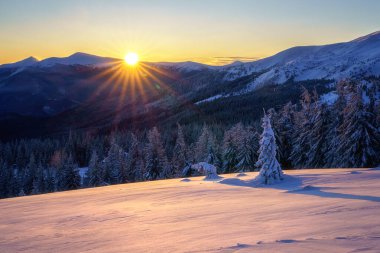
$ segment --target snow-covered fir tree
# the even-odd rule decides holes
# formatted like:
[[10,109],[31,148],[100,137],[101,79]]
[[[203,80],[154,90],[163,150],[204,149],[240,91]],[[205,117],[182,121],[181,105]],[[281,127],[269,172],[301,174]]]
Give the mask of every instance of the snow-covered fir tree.
[[271,184],[275,182],[283,179],[283,173],[280,165],[276,157],[277,146],[276,145],[274,133],[271,125],[269,116],[265,112],[262,120],[262,124],[263,132],[261,136],[260,142],[259,157],[256,165],[260,170],[259,174],[256,179],[260,182],[266,184]]

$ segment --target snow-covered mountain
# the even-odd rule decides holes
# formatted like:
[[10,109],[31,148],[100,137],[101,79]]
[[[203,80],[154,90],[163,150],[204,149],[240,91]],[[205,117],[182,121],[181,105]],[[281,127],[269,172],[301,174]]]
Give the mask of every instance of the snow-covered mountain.
[[[320,46],[299,46],[288,49],[270,57],[247,63],[237,62],[223,66],[212,66],[191,61],[183,62],[163,62],[153,63],[145,62],[149,65],[171,71],[185,72],[213,70],[222,73],[225,81],[232,81],[242,77],[254,74],[258,76],[247,87],[248,92],[266,84],[280,84],[284,83],[290,79],[297,81],[327,79],[337,80],[349,77],[361,76],[380,75],[380,31],[347,42]],[[103,57],[82,53],[76,53],[67,57],[60,58],[56,57],[49,58],[39,61],[32,57],[26,59],[19,62],[1,65],[0,68],[14,68],[30,66],[41,67],[50,67],[57,64],[66,65],[75,65],[102,66],[116,63],[122,61],[121,59]]]
[[[120,76],[120,70],[108,67],[113,64],[122,62],[122,60],[80,53],[61,58],[54,57],[39,61],[32,57],[19,62],[0,65],[0,120],[14,114],[29,117],[53,117],[58,127],[72,126],[72,118],[79,118],[86,127],[105,127],[117,114],[127,123],[134,121],[145,124],[144,120],[157,116],[157,122],[168,120],[181,120],[184,116],[191,117],[199,112],[193,108],[202,109],[205,115],[223,120],[237,115],[241,116],[249,114],[251,118],[258,117],[262,111],[256,108],[269,108],[281,105],[299,96],[300,86],[318,87],[322,100],[332,104],[335,98],[334,93],[325,94],[333,90],[335,81],[345,78],[357,77],[361,81],[371,76],[380,81],[380,31],[348,42],[322,46],[310,46],[294,47],[267,58],[248,63],[238,62],[223,66],[211,66],[194,62],[163,62],[159,63],[143,62],[141,66],[146,66],[151,75],[140,78],[143,82],[137,92],[124,92],[122,87],[133,87],[125,84],[129,79],[115,77]],[[13,131],[21,123],[13,121],[6,126]],[[124,106],[125,110],[117,110]],[[173,118],[167,118],[170,113]],[[42,123],[47,126],[50,122]],[[48,129],[55,130],[49,125]],[[36,127],[38,132],[41,127]],[[132,107],[136,110],[128,110]]]
[[348,42],[321,46],[304,46],[294,47],[267,58],[252,62],[224,68],[226,80],[234,80],[241,77],[259,73],[259,76],[248,85],[247,90],[252,90],[268,83],[281,84],[291,79],[295,81],[326,79],[338,80],[350,77],[363,76],[380,75],[380,31]]
[[29,57],[25,59],[18,62],[5,64],[1,65],[0,64],[0,68],[15,68],[31,66],[38,63],[38,59],[37,59],[34,57]]
[[165,62],[151,63],[147,63],[149,64],[156,67],[163,68],[169,70],[173,70],[183,72],[200,71],[210,69],[214,69],[219,67],[217,67],[190,61],[185,61],[187,62]]
[[13,63],[8,64],[0,65],[0,68],[9,68],[30,67],[52,67],[55,65],[75,65],[98,66],[106,66],[114,64],[123,61],[119,59],[107,57],[102,57],[84,53],[78,52],[66,57],[53,57],[49,58],[39,61],[34,57],[30,57],[21,61]]

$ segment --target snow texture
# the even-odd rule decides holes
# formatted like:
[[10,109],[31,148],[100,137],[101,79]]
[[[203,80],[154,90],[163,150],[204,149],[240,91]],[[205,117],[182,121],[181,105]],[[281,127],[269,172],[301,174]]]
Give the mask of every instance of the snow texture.
[[245,253],[252,252],[310,253],[319,252],[332,252],[336,253],[357,252],[371,253],[380,252],[380,221],[379,217],[380,203],[380,169],[314,169],[288,171],[285,180],[278,184],[256,188],[249,183],[257,176],[257,172],[250,172],[244,179],[236,178],[236,174],[223,175],[225,183],[203,181],[203,177],[195,177],[189,182],[181,182],[177,179],[118,185],[40,195],[13,198],[0,200],[0,252],[12,253],[17,252],[39,253],[56,252],[74,253],[79,252],[100,252],[104,253],[127,252],[233,252]]
[[328,104],[326,105],[331,105],[335,103],[338,98],[338,95],[336,91],[333,91],[329,92],[325,94],[324,94],[320,97],[320,101],[323,103]]

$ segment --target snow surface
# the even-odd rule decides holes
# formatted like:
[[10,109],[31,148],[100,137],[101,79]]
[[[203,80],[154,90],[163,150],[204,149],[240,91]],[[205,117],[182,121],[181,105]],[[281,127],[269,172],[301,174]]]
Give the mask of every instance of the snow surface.
[[220,98],[224,97],[226,97],[220,94],[216,95],[215,95],[211,97],[201,100],[195,103],[195,104],[199,105],[197,104],[201,104],[207,102],[211,102]]
[[239,178],[235,174],[223,175],[221,182],[203,181],[203,177],[196,177],[186,182],[177,179],[119,185],[65,192],[0,200],[0,252],[66,252],[221,252],[286,252],[291,253],[308,252],[380,252],[380,169],[317,169],[287,171],[284,181],[280,184],[257,188],[249,182],[258,174],[253,172]]
[[327,104],[327,105],[331,105],[335,103],[339,96],[338,95],[336,91],[333,91],[326,93],[321,96],[320,99],[321,102]]

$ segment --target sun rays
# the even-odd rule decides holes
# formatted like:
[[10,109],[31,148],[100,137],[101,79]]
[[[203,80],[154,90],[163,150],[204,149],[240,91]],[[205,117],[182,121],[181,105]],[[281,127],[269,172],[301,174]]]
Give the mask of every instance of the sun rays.
[[126,117],[130,114],[137,115],[139,110],[143,112],[148,110],[148,104],[154,101],[157,97],[166,96],[176,97],[179,100],[183,99],[171,87],[171,82],[175,81],[177,77],[170,72],[151,64],[142,62],[137,62],[134,64],[128,64],[125,60],[120,60],[109,66],[105,67],[98,73],[91,78],[91,83],[101,83],[89,99],[93,101],[100,97],[108,99],[108,103],[101,103],[105,110],[112,109],[115,113],[114,121],[120,121],[121,117]]

